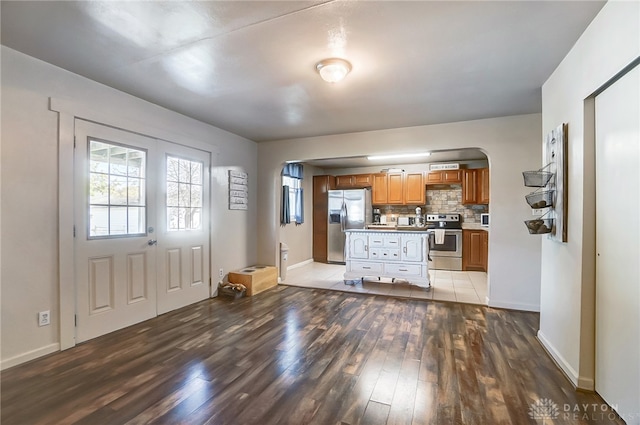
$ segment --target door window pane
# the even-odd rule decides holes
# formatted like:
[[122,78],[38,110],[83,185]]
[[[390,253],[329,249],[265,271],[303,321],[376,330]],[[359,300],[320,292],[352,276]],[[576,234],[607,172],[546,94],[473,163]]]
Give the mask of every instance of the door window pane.
[[175,157],[167,156],[166,184],[167,192],[166,201],[167,223],[167,229],[170,231],[180,231],[202,229],[202,223],[203,170],[203,163]]
[[129,235],[144,235],[146,223],[146,151],[107,142],[89,139],[89,221],[89,238]]

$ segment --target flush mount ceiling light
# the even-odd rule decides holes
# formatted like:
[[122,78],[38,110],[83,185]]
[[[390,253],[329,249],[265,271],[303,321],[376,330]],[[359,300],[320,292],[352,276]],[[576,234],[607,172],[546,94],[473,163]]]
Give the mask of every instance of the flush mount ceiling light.
[[408,158],[412,158],[425,157],[430,156],[430,153],[426,152],[422,152],[424,153],[419,153],[397,154],[384,155],[372,156],[367,156],[368,161],[369,160],[384,160],[391,159]]
[[351,64],[346,60],[338,58],[332,58],[323,60],[316,64],[316,69],[324,81],[331,83],[335,83],[340,81],[345,78],[352,68]]

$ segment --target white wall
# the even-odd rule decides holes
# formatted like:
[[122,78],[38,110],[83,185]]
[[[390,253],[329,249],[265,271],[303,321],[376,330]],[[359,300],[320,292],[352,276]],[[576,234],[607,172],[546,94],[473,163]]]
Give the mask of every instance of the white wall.
[[259,161],[258,175],[261,187],[258,199],[260,214],[258,218],[259,236],[259,262],[266,264],[277,264],[279,235],[276,231],[279,218],[279,192],[278,175],[284,162],[288,160],[305,160],[376,154],[464,148],[480,148],[488,156],[491,170],[491,197],[490,210],[492,221],[489,254],[489,291],[490,305],[495,306],[537,311],[539,307],[540,267],[540,237],[529,235],[522,221],[532,215],[524,197],[529,191],[523,185],[521,171],[539,168],[541,153],[541,116],[536,114],[473,121],[298,139],[259,143],[258,147]]
[[[543,86],[543,135],[562,123],[568,123],[569,146],[568,167],[569,171],[568,194],[568,243],[559,243],[543,238],[541,265],[541,314],[539,338],[574,383],[581,388],[593,389],[594,367],[595,245],[595,164],[592,101],[585,101],[606,82],[640,55],[640,1],[610,1],[603,8],[559,66]],[[610,188],[621,191],[619,196],[624,196],[623,188]]]
[[[230,270],[256,263],[257,257],[255,224],[257,215],[257,146],[253,142],[107,87],[2,46],[1,55],[2,110],[1,125],[2,147],[1,170],[2,189],[1,198],[2,257],[1,270],[1,351],[2,367],[6,367],[59,349],[58,208],[58,133],[57,114],[49,110],[49,98],[62,99],[77,110],[105,117],[104,122],[155,137],[184,144],[210,147],[213,152],[212,211],[212,270],[215,283],[219,267]],[[231,167],[249,172],[249,211],[228,211],[227,172]],[[52,326],[37,327],[37,311],[51,310]]]

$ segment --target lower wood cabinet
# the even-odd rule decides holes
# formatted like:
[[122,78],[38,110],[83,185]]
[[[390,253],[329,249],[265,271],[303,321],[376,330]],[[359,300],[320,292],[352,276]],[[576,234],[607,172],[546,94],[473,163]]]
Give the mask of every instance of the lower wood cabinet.
[[488,255],[488,232],[484,230],[473,230],[463,229],[463,236],[462,267],[464,271],[487,271]]

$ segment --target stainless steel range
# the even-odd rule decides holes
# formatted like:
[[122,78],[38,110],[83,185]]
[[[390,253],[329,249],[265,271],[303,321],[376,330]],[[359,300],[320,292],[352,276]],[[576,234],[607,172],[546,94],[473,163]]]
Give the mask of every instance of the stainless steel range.
[[429,251],[430,258],[429,269],[454,270],[458,271],[462,269],[462,235],[461,214],[426,214],[427,227],[434,230],[429,233]]

